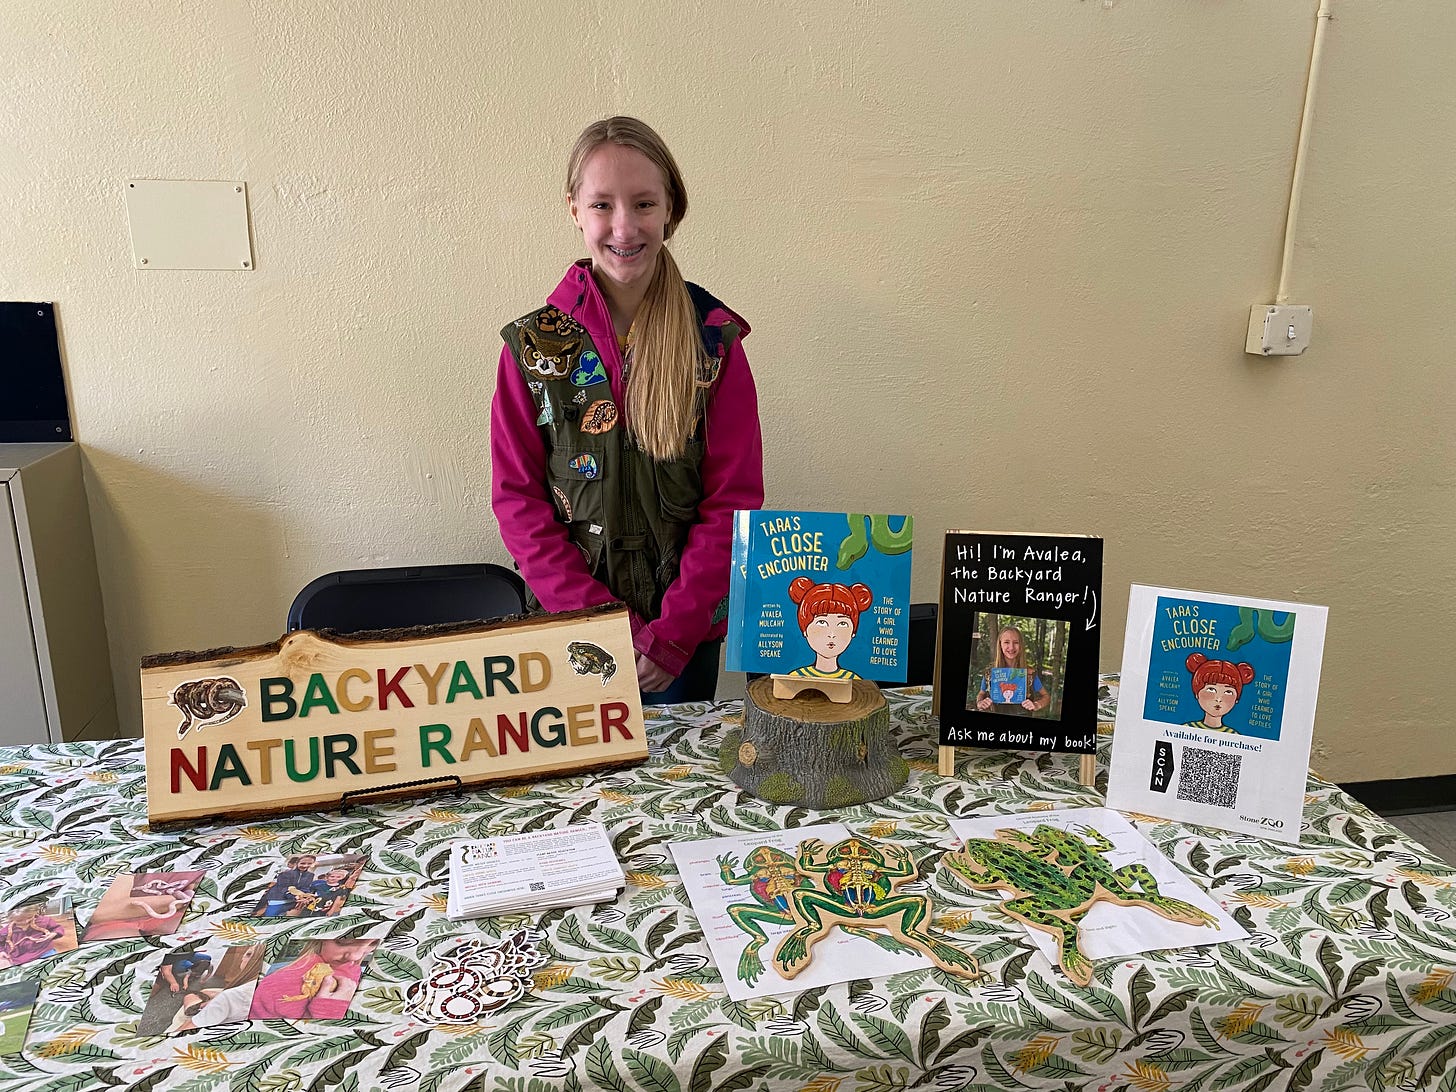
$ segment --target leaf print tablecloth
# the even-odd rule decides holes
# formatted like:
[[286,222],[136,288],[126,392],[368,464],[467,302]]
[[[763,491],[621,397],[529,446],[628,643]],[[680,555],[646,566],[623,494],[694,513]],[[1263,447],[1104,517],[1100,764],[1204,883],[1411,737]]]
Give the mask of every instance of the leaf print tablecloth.
[[[104,1088],[281,1092],[309,1089],[672,1092],[1031,1089],[1407,1089],[1456,1091],[1456,873],[1336,788],[1311,776],[1299,848],[1139,817],[1139,828],[1250,930],[1250,941],[1098,963],[1091,986],[1079,989],[1051,967],[991,895],[969,892],[936,867],[954,817],[1102,804],[1101,792],[1076,783],[1076,757],[960,749],[955,777],[937,776],[929,690],[890,692],[895,731],[914,773],[905,789],[884,801],[825,814],[747,799],[717,768],[719,738],[741,718],[739,703],[687,704],[649,713],[650,761],[634,769],[333,813],[169,832],[147,829],[141,742],[126,740],[8,750],[0,758],[0,862],[10,906],[24,893],[69,892],[82,925],[115,873],[207,869],[180,935],[269,943],[350,933],[384,937],[346,1019],[335,1023],[241,1022],[168,1039],[138,1035],[136,1025],[170,938],[99,942],[0,974],[0,981],[40,975],[41,989],[24,1053],[0,1058],[0,1092]],[[729,1002],[665,845],[674,840],[806,825],[831,819],[912,849],[937,899],[935,927],[978,958],[985,975],[974,984],[928,969],[739,1003]],[[461,937],[498,936],[531,921],[520,917],[454,925],[443,916],[450,840],[532,830],[588,819],[607,825],[629,883],[615,903],[549,912],[534,920],[549,956],[528,996],[481,1025],[438,1029],[405,1016],[404,990]],[[245,915],[282,856],[299,853],[367,852],[371,863],[339,919],[260,922]]]

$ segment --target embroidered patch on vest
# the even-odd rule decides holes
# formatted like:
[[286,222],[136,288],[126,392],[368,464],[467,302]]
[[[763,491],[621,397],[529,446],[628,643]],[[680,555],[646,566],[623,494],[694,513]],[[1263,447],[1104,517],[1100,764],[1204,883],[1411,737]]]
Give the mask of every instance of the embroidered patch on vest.
[[536,315],[538,327],[544,332],[564,337],[572,337],[580,335],[583,331],[583,327],[579,323],[564,312],[553,306],[548,306]]
[[594,351],[588,350],[581,354],[578,366],[571,374],[571,381],[574,386],[585,387],[595,383],[607,381],[607,376],[599,356]]
[[572,518],[572,509],[569,500],[563,491],[556,486],[552,486],[552,491],[562,515],[569,522]]
[[584,406],[587,402],[587,392],[584,390],[579,390],[573,397],[572,402],[579,406]]
[[553,405],[549,398],[543,397],[540,403],[540,412],[536,421],[536,426],[547,426],[554,423],[554,416]]
[[582,418],[580,427],[585,432],[592,434],[602,434],[611,430],[618,421],[618,409],[611,400],[599,400],[588,406]]
[[579,339],[565,342],[535,335],[530,327],[521,329],[522,364],[529,372],[547,379],[561,379],[570,372],[570,361],[580,343]]
[[599,469],[596,458],[591,453],[581,453],[570,460],[569,467],[580,476],[588,480],[595,480],[599,475]]
[[722,358],[709,357],[711,358],[701,358],[697,367],[696,382],[698,387],[709,387],[716,381],[721,370],[722,364]]

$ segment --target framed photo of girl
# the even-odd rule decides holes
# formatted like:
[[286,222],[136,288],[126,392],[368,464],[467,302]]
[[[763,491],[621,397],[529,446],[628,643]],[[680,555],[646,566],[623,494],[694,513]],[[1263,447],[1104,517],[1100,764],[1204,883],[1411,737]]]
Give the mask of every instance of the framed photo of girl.
[[1090,778],[1086,763],[1096,750],[1097,700],[1101,622],[1100,611],[1103,541],[1093,536],[1007,532],[949,531],[946,536],[941,586],[935,707],[940,721],[940,773],[952,773],[955,746],[965,746],[1073,753],[1083,755],[1082,780]]

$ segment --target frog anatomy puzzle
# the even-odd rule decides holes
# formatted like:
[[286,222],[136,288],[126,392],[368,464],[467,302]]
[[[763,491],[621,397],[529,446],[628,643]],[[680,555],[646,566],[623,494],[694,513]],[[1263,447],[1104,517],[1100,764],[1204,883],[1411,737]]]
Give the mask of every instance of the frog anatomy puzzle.
[[801,988],[934,966],[972,979],[980,974],[977,961],[930,930],[931,897],[903,889],[917,880],[919,869],[906,848],[853,835],[840,824],[825,824],[773,834],[764,833],[673,844],[671,849],[733,999],[766,994]]
[[[957,879],[977,890],[998,890],[1011,895],[1000,910],[1051,940],[1055,961],[1071,980],[1084,987],[1092,981],[1094,958],[1237,939],[1244,931],[1122,818],[1106,809],[1084,809],[953,821],[952,828],[965,839],[964,848],[941,858]],[[1096,932],[1102,946],[1089,956],[1087,931]],[[990,825],[994,825],[993,837],[975,837]],[[1101,919],[1092,930],[1094,910]]]

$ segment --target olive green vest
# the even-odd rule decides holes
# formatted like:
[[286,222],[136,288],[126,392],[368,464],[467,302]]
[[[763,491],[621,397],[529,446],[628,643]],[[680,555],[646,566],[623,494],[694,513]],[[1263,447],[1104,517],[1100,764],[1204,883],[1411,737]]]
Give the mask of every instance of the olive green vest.
[[[613,396],[605,365],[586,327],[552,305],[516,320],[502,331],[532,394],[547,451],[547,485],[559,518],[585,557],[590,572],[645,621],[658,618],[664,591],[678,576],[681,553],[702,496],[702,413],[717,380],[724,354],[740,333],[737,325],[702,326],[705,357],[698,369],[698,416],[682,458],[656,462],[632,442]],[[695,285],[688,287],[701,321],[719,302]]]

